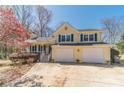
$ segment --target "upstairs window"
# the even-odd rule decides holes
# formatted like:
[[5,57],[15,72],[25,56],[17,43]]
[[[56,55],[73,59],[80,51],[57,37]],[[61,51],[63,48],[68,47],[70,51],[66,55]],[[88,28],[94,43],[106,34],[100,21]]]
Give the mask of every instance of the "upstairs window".
[[88,41],[88,35],[84,35],[84,41]]
[[70,41],[71,39],[70,40],[70,35],[66,35],[66,41]]
[[73,36],[74,38],[74,35],[72,34],[68,35],[59,35],[58,38],[58,42],[65,42],[65,41],[69,42],[74,40]]
[[90,34],[92,35],[89,35],[89,41],[94,41],[94,34]]
[[62,35],[62,42],[65,42],[65,35]]

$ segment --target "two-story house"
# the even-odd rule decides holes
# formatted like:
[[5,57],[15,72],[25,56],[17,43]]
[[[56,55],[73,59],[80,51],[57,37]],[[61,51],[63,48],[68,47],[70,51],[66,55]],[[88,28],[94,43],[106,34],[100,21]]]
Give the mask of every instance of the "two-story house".
[[55,62],[78,62],[83,63],[81,62],[96,63],[106,63],[111,61],[111,51],[112,45],[110,45],[106,43],[102,42],[102,31],[97,29],[87,29],[79,30],[74,28],[74,27],[67,23],[64,23],[64,24],[60,26],[57,30],[57,31],[54,32],[52,37],[45,38],[38,38],[33,40],[29,40],[27,41],[33,44],[26,50],[29,52],[36,52],[41,53],[42,56],[41,61],[43,61],[43,56],[47,55],[51,56],[52,61]]

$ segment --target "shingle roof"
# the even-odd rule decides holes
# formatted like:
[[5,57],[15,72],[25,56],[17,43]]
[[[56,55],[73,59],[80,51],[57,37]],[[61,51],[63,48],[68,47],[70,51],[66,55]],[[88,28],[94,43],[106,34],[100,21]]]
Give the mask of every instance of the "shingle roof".
[[102,31],[99,29],[78,29],[78,31]]
[[101,42],[90,42],[92,43],[88,42],[90,43],[61,43],[58,45],[69,45],[67,46],[71,45],[71,46],[75,45],[73,46],[78,45],[76,46],[80,45],[83,46],[88,45],[86,46],[91,45],[89,46],[94,45],[104,44],[108,44],[109,43]]

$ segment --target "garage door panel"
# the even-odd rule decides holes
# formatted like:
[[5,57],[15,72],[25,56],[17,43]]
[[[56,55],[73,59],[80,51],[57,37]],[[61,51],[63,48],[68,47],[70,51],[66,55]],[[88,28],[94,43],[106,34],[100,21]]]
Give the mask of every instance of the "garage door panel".
[[83,53],[82,57],[83,55],[82,59],[83,57],[83,62],[94,63],[104,63],[104,58],[103,49],[101,48],[84,48]]
[[73,49],[57,49],[57,55],[56,53],[57,57],[56,55],[56,61],[65,62],[74,62]]

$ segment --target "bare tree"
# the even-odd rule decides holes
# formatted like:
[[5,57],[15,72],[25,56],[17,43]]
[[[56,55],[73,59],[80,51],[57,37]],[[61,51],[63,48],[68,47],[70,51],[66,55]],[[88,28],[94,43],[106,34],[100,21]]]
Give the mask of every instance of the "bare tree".
[[15,6],[13,6],[13,8],[15,12],[17,17],[21,23],[26,29],[28,31],[32,30],[32,26],[34,22],[32,21],[34,21],[33,18],[34,18],[32,14],[32,10],[33,10],[32,6],[27,5],[29,6],[25,5],[18,5],[20,6],[17,5]]
[[35,7],[36,11],[36,18],[37,22],[36,23],[36,27],[34,28],[36,28],[35,32],[36,30],[38,37],[40,34],[41,37],[46,36],[48,36],[49,31],[51,31],[51,29],[48,25],[51,20],[52,13],[50,12],[52,11],[50,11],[46,8],[43,6],[37,6]]
[[118,40],[120,36],[120,34],[122,31],[122,24],[120,20],[116,18],[106,18],[103,20],[104,32],[104,38],[103,36],[104,42],[106,40],[107,41],[111,44],[115,44]]

